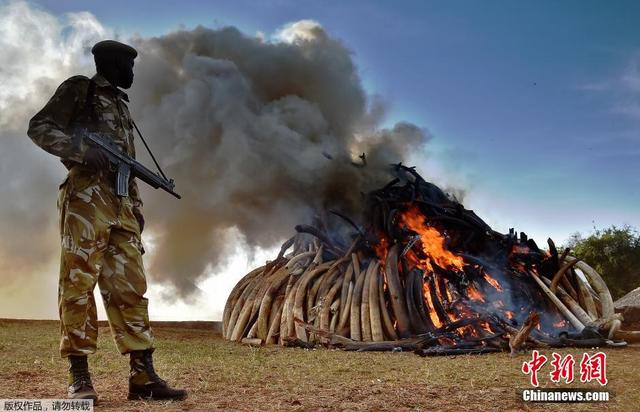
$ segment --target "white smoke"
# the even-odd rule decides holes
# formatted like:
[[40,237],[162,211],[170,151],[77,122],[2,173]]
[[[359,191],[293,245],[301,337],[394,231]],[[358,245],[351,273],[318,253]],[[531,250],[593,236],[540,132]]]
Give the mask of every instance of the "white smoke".
[[0,68],[0,180],[1,205],[0,210],[0,315],[27,317],[44,315],[40,305],[29,305],[24,302],[49,302],[48,308],[55,307],[57,276],[56,262],[59,255],[59,247],[55,206],[57,186],[65,171],[56,159],[35,147],[26,135],[28,120],[47,100],[63,79],[75,74],[91,74],[92,65],[86,51],[96,40],[113,35],[88,13],[71,13],[59,19],[24,2],[0,3],[0,54],[2,61]]

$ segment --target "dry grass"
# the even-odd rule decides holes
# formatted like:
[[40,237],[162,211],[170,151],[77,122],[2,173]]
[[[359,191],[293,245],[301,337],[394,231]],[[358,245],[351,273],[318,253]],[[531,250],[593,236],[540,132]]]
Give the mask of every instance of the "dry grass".
[[[511,359],[507,354],[437,358],[421,358],[411,353],[353,353],[329,350],[308,350],[276,347],[254,348],[226,342],[209,330],[201,329],[156,326],[157,348],[155,362],[162,376],[172,383],[190,390],[189,398],[185,402],[169,403],[130,402],[126,400],[128,358],[118,355],[107,328],[100,328],[99,350],[90,360],[95,385],[101,400],[98,410],[138,411],[149,410],[396,410],[444,410],[461,411],[494,410],[636,410],[640,404],[640,375],[638,371],[640,348],[636,347],[608,351],[608,388],[615,396],[608,404],[525,404],[519,400],[516,389],[529,387],[528,378],[520,372],[521,364],[529,355]],[[58,354],[57,321],[0,321],[0,398],[60,398],[66,394],[66,363]],[[573,353],[579,361],[584,350],[560,350],[562,354]],[[544,386],[551,386],[548,376],[549,369],[545,366],[545,375],[540,376]],[[574,383],[568,387],[586,387],[599,388],[599,385]]]

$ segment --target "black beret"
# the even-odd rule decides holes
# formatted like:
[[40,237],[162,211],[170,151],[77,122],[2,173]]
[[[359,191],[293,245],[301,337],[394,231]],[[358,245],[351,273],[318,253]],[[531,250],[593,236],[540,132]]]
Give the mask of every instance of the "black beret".
[[132,58],[136,57],[138,53],[134,48],[125,44],[112,40],[105,40],[99,42],[95,44],[91,50],[92,54],[96,55],[103,54],[123,54],[128,56]]

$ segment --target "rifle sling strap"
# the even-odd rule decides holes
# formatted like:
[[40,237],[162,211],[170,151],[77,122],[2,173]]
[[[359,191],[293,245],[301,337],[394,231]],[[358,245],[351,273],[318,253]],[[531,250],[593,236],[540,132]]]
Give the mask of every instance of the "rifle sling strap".
[[[89,79],[89,83],[83,109],[83,114],[93,122],[97,122],[97,117],[93,105],[95,90],[96,85],[94,79]],[[146,149],[150,155],[159,172],[165,180],[169,180],[164,173],[144,138],[135,122],[131,118],[131,121],[135,129],[142,141]]]

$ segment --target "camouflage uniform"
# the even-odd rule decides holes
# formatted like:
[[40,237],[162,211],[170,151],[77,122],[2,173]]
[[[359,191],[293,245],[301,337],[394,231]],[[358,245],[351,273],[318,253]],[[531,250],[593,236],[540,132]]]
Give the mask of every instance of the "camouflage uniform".
[[78,138],[77,129],[82,128],[110,135],[122,151],[135,158],[132,123],[126,103],[128,99],[125,93],[113,86],[102,76],[96,74],[93,78],[94,87],[89,86],[90,80],[83,76],[74,76],[62,83],[45,107],[30,120],[28,135],[35,143],[46,151],[59,157],[70,173],[60,187],[58,203],[62,247],[58,297],[61,326],[60,350],[62,357],[95,353],[98,330],[96,308],[93,291],[97,281],[100,288],[111,330],[120,353],[153,348],[153,337],[148,318],[148,301],[144,296],[147,288],[142,258],[143,249],[140,238],[140,228],[134,213],[141,213],[142,203],[135,180],[130,181],[128,198],[119,198],[114,191],[115,173],[111,170],[93,170],[82,164],[87,144]]

